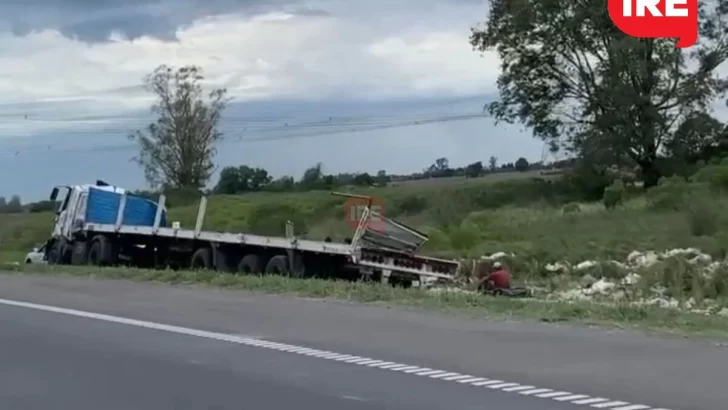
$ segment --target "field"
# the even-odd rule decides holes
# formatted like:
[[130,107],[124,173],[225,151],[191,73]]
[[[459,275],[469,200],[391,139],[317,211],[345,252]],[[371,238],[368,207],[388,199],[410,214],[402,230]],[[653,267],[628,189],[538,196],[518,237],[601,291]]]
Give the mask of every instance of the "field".
[[[360,190],[355,193],[378,196],[386,205],[385,214],[428,233],[431,238],[424,251],[437,256],[469,258],[501,251],[516,254],[522,262],[543,264],[556,261],[579,262],[588,259],[623,259],[634,250],[659,250],[683,247],[696,247],[717,257],[724,257],[727,245],[728,222],[716,217],[711,223],[716,225],[709,233],[695,232],[695,212],[679,207],[657,209],[642,195],[627,198],[622,206],[608,211],[600,202],[573,204],[574,193],[557,181],[519,175],[514,179],[474,179],[452,180],[448,184],[423,182]],[[320,240],[327,236],[340,240],[352,235],[352,230],[344,221],[344,198],[333,196],[328,192],[257,193],[235,196],[210,196],[204,229],[276,235],[283,235],[286,220],[294,221],[297,235]],[[0,253],[5,261],[20,257],[31,248],[45,240],[51,228],[52,215],[48,213],[0,215]],[[194,227],[198,205],[176,206],[172,203],[168,220],[181,222],[183,227]],[[723,197],[711,200],[709,211],[722,205]],[[566,208],[578,208],[578,212],[565,212]]]
[[[446,183],[422,182],[356,191],[383,199],[386,214],[422,230],[431,236],[424,252],[434,255],[472,260],[496,252],[513,253],[506,261],[517,281],[539,289],[539,302],[499,301],[472,294],[435,294],[419,290],[392,290],[377,285],[204,274],[192,272],[105,270],[70,267],[43,267],[5,266],[4,270],[29,271],[53,274],[87,275],[160,282],[233,287],[248,290],[422,306],[492,316],[518,316],[549,320],[574,320],[592,323],[614,323],[692,333],[728,334],[728,322],[722,315],[728,313],[728,266],[724,262],[728,248],[728,220],[723,211],[728,205],[728,169],[709,167],[693,183],[674,178],[646,193],[624,191],[620,205],[607,210],[602,202],[576,202],[580,195],[561,178],[453,179]],[[297,234],[320,240],[328,235],[340,240],[353,234],[344,220],[344,199],[325,192],[302,192],[294,193],[259,193],[235,196],[210,196],[204,229],[282,235],[286,220],[294,221]],[[29,249],[45,240],[51,229],[51,213],[0,214],[0,263],[19,261]],[[648,266],[615,269],[607,260],[624,261],[632,251],[658,251],[691,247],[701,249],[709,264],[696,265],[671,257]],[[577,290],[586,277],[604,278],[615,283],[636,272],[640,276],[639,283],[631,287],[617,286],[611,294],[589,296],[589,300],[565,301],[559,296]],[[198,205],[176,205],[172,201],[168,221],[180,221],[183,227],[193,227]],[[569,262],[573,268],[555,273],[548,265],[553,262]],[[585,272],[572,266],[587,259],[598,263]],[[676,311],[643,304],[649,300],[679,307]]]

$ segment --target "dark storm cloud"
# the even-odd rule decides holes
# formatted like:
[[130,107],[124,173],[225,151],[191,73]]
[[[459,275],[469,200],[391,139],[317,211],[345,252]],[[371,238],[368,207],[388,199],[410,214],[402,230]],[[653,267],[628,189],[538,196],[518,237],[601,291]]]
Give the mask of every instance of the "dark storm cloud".
[[245,13],[254,14],[286,7],[286,11],[306,15],[327,15],[324,10],[296,6],[299,1],[293,0],[36,0],[26,3],[13,0],[0,4],[0,22],[4,20],[15,35],[21,36],[35,30],[50,29],[57,29],[66,36],[88,42],[105,42],[113,31],[124,33],[129,38],[148,36],[174,41],[176,29],[204,16],[231,13]]

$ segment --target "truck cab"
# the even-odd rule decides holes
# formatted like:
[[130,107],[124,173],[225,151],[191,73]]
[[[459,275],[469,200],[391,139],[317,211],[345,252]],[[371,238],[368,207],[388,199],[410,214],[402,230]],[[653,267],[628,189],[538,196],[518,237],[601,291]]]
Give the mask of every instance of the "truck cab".
[[58,208],[56,209],[50,238],[47,242],[45,248],[45,259],[53,264],[62,262],[70,257],[70,253],[74,239],[74,234],[81,229],[86,221],[87,210],[89,194],[91,189],[97,189],[103,191],[116,193],[122,195],[126,192],[123,188],[113,186],[99,179],[95,184],[89,184],[65,186],[57,186],[52,189],[49,199],[54,202],[58,202]]
[[51,236],[53,238],[64,238],[67,240],[72,240],[74,228],[82,226],[85,221],[89,192],[91,188],[121,194],[126,192],[123,188],[112,186],[102,181],[98,181],[95,185],[88,184],[68,186],[57,186],[53,188],[50,197],[50,201],[59,201],[59,194],[62,198],[56,211]]

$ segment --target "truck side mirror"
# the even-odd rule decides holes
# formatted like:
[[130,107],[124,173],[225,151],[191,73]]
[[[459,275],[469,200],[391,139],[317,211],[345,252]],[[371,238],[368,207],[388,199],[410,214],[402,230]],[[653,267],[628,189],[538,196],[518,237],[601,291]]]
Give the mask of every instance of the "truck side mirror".
[[54,187],[51,193],[50,197],[50,201],[55,201],[58,195],[59,191],[58,187]]

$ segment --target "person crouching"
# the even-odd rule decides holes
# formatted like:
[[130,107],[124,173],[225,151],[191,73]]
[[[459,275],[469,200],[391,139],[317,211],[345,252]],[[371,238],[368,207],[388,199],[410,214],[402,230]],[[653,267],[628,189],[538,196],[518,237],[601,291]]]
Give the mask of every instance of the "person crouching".
[[503,267],[503,265],[499,262],[494,262],[488,275],[482,279],[478,287],[478,291],[485,293],[501,293],[498,291],[508,290],[511,286],[510,282],[511,276],[509,271]]

